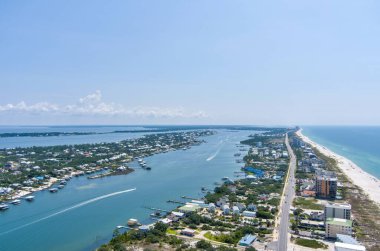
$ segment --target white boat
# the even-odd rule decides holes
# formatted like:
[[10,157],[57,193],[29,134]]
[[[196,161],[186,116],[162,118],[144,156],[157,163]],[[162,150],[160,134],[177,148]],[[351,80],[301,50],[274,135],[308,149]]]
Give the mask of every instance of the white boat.
[[21,200],[17,199],[14,200],[10,202],[10,203],[14,205],[17,205],[21,203]]
[[58,188],[52,188],[48,190],[52,193],[54,193],[58,192]]
[[6,204],[5,203],[1,203],[0,206],[0,210],[3,210],[1,211],[9,209],[9,206]]
[[132,218],[128,220],[127,225],[130,226],[134,226],[139,225],[139,223],[137,219],[134,219]]
[[28,196],[24,198],[26,199],[25,200],[29,201],[33,201],[35,197],[36,196]]

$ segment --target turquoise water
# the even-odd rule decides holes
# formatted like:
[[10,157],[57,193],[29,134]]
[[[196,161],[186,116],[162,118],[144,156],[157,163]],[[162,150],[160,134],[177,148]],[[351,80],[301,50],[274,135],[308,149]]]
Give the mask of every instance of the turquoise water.
[[[234,171],[238,171],[242,165],[235,162],[234,153],[238,152],[237,144],[253,132],[247,131],[234,132],[225,130],[219,130],[216,135],[203,138],[208,142],[185,151],[178,151],[155,155],[145,159],[152,170],[148,171],[140,169],[126,176],[117,176],[94,180],[89,180],[85,177],[73,178],[64,189],[55,194],[45,191],[37,192],[35,202],[28,203],[24,201],[18,206],[13,206],[5,212],[0,212],[0,251],[23,250],[53,250],[57,251],[72,250],[93,250],[110,239],[113,231],[117,225],[124,225],[129,218],[137,218],[143,223],[149,223],[153,221],[149,218],[150,211],[143,206],[148,206],[166,209],[173,209],[177,205],[165,203],[170,199],[175,199],[179,200],[182,195],[192,196],[198,198],[202,196],[201,191],[202,186],[213,190],[214,182],[220,182],[221,178],[225,176],[234,177]],[[124,191],[137,188],[133,191]],[[124,193],[114,194],[121,191]]]
[[380,127],[371,127],[357,126],[358,127],[345,126],[336,127],[324,126],[314,127],[308,126],[303,127],[303,134],[309,137],[309,138],[317,143],[325,146],[331,150],[351,160],[365,171],[380,179]]

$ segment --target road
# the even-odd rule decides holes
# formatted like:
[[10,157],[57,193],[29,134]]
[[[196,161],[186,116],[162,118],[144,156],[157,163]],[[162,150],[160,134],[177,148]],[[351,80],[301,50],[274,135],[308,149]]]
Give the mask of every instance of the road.
[[289,169],[286,182],[284,188],[283,198],[280,207],[281,217],[279,225],[278,241],[277,251],[286,251],[288,243],[289,221],[289,216],[290,206],[295,195],[295,179],[296,161],[296,157],[289,143],[288,134],[286,134],[285,142],[286,144],[290,159],[289,165]]

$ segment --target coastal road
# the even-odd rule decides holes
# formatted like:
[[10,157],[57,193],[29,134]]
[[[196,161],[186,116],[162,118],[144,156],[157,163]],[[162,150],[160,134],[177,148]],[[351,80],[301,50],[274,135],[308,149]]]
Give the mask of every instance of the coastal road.
[[289,165],[289,169],[286,181],[284,188],[283,197],[281,201],[282,202],[280,206],[281,217],[280,222],[278,228],[279,232],[278,234],[277,251],[286,251],[288,243],[289,221],[289,216],[290,206],[292,202],[295,195],[295,179],[296,161],[296,157],[289,143],[288,134],[286,134],[285,143],[289,154],[290,160]]

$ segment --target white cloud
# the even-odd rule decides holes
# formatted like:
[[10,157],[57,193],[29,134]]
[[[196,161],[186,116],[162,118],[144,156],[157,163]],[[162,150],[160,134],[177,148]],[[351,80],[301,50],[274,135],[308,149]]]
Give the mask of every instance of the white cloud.
[[15,112],[26,113],[55,114],[78,115],[90,115],[113,116],[129,116],[134,117],[157,118],[204,118],[208,116],[204,111],[187,112],[183,107],[173,108],[151,107],[140,107],[129,108],[119,104],[113,103],[107,103],[102,101],[102,96],[101,91],[97,90],[96,92],[80,98],[76,104],[59,105],[46,102],[41,102],[29,105],[23,101],[16,104],[10,104],[0,105],[0,112]]

